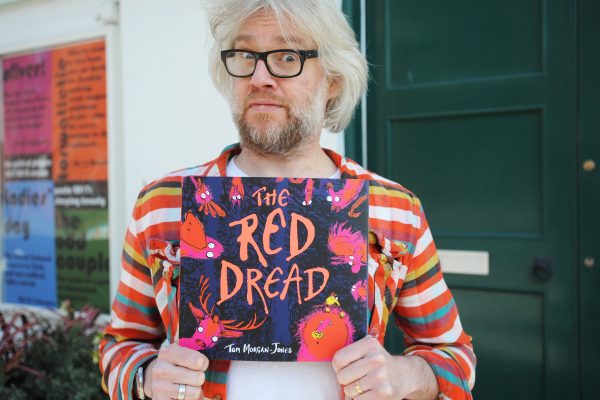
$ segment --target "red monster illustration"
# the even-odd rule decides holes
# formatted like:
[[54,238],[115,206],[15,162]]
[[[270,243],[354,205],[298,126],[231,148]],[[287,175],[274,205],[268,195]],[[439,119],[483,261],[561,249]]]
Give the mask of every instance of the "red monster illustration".
[[304,199],[302,203],[305,207],[312,204],[312,196],[314,188],[314,183],[313,179],[309,178],[308,178],[306,182],[305,190],[304,191],[305,195]]
[[225,212],[213,199],[212,193],[207,185],[202,182],[200,177],[197,181],[191,178],[196,188],[195,199],[199,206],[199,211],[204,213],[206,216],[210,213],[213,217],[217,215],[221,217],[225,216]]
[[332,203],[331,210],[337,212],[344,209],[351,204],[353,204],[348,213],[349,216],[354,218],[360,216],[360,213],[356,213],[356,208],[367,199],[367,194],[359,198],[359,195],[362,189],[364,182],[361,180],[347,180],[343,188],[338,191],[334,191],[332,183],[327,183],[328,193],[327,200]]
[[[302,203],[305,207],[312,204],[312,196],[314,188],[314,180],[311,178],[289,178],[289,182],[296,184],[302,184],[306,179],[306,183],[304,191],[304,199]],[[284,178],[277,178],[276,182],[281,182]]]
[[326,361],[331,360],[335,352],[345,346],[351,343],[355,330],[348,315],[341,307],[335,306],[320,305],[313,308],[312,312],[300,321],[296,335],[300,343],[297,359],[300,361]]
[[341,265],[346,264],[350,265],[353,273],[358,273],[361,267],[366,264],[367,259],[366,242],[362,234],[358,231],[352,231],[351,227],[345,227],[346,222],[339,224],[335,224],[331,227],[328,238],[328,247],[335,255],[332,259],[332,265]]
[[244,189],[241,177],[233,177],[231,183],[232,183],[229,195],[231,201],[234,206],[241,207],[241,200],[244,196]]
[[200,299],[200,308],[196,308],[190,301],[188,304],[190,309],[197,321],[198,325],[192,337],[186,338],[180,338],[179,345],[196,350],[202,350],[214,347],[220,338],[236,338],[242,336],[244,331],[248,331],[258,328],[266,321],[266,317],[258,323],[256,313],[250,322],[237,322],[233,320],[221,320],[215,312],[215,304],[208,311],[208,304],[211,294],[207,294],[208,286],[208,278],[202,275],[199,282],[200,288],[199,301]]
[[216,240],[207,236],[206,236],[203,224],[193,215],[191,211],[187,211],[181,232],[180,248],[183,252],[187,256],[199,259],[210,259],[220,257],[224,250],[223,245]]
[[359,280],[352,286],[351,290],[351,294],[355,301],[359,301],[363,302],[366,301],[367,297],[367,280]]

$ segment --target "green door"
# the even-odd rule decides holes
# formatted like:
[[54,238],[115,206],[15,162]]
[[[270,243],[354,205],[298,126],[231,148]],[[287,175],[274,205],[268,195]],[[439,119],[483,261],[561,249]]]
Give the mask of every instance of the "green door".
[[[367,100],[368,167],[407,186],[421,198],[439,249],[485,252],[489,255],[489,275],[445,275],[458,303],[464,328],[473,336],[478,360],[475,399],[570,399],[579,398],[579,357],[577,205],[577,18],[577,3],[569,0],[438,1],[434,0],[371,0],[366,2],[366,39],[372,79]],[[398,335],[387,344],[396,351],[400,340]]]

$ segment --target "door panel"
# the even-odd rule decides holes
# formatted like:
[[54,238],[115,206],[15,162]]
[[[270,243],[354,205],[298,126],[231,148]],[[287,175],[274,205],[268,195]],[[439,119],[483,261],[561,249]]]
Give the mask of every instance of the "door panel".
[[[558,399],[578,397],[577,237],[576,124],[576,4],[568,0],[533,0],[440,2],[431,0],[380,0],[367,2],[367,49],[373,77],[368,98],[368,167],[408,187],[421,198],[438,248],[490,252],[490,272],[488,276],[446,275],[457,301],[465,330],[473,336],[478,362],[475,397],[488,400],[509,398]],[[541,279],[532,272],[535,257],[543,257],[551,265],[553,273],[549,280]],[[400,350],[399,335],[386,341],[392,350]]]
[[[542,73],[543,63],[543,0],[480,1],[446,2],[425,1],[417,5],[415,1],[385,0],[387,34],[388,40],[385,47],[387,62],[394,61],[394,67],[388,70],[388,84],[393,87],[408,85],[460,82],[524,74]],[[444,60],[441,62],[432,62],[432,60]]]
[[[476,349],[479,355],[475,399],[501,398],[508,399],[545,399],[544,374],[544,346],[543,295],[536,293],[520,293],[512,291],[465,289],[454,288],[453,293],[457,302],[461,308],[461,320],[475,339]],[[487,391],[495,392],[492,397]]]
[[[433,202],[426,207],[429,218],[435,220],[437,234],[486,236],[491,237],[519,235],[538,237],[542,235],[542,175],[540,170],[542,147],[542,109],[484,112],[466,112],[461,114],[426,116],[406,116],[391,119],[388,131],[388,151],[386,168],[393,174],[392,179],[409,178],[399,169],[394,168],[398,164],[422,166],[416,179],[435,183],[420,190],[417,195],[427,198],[444,198],[444,202]],[[520,168],[500,168],[509,158],[512,163]],[[423,148],[427,153],[427,158],[435,161],[429,164],[423,163]],[[399,149],[408,149],[400,153],[401,161],[395,155]],[[458,187],[468,189],[468,197],[463,190],[454,190]],[[492,148],[493,152],[476,150]],[[448,212],[448,203],[452,205],[452,212]],[[413,187],[413,182],[406,182],[409,188]],[[410,146],[405,146],[408,139]],[[494,211],[494,219],[490,212]]]

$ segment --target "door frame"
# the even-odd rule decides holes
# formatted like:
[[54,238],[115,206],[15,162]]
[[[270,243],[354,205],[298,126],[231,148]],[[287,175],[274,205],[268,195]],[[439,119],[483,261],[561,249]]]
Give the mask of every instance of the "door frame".
[[[581,387],[582,398],[600,398],[600,388],[597,384],[597,373],[594,377],[597,366],[597,358],[600,353],[600,344],[597,339],[600,335],[600,298],[597,294],[600,283],[600,247],[598,243],[600,236],[600,211],[597,206],[600,202],[600,115],[597,108],[600,103],[600,54],[597,43],[600,39],[600,30],[597,23],[597,18],[600,13],[600,2],[593,0],[579,0],[578,47],[578,169],[579,219],[578,223],[579,239],[578,266],[579,278],[579,323]],[[584,166],[585,160],[593,160],[597,163],[595,171],[585,171]],[[590,265],[591,260],[595,261]]]

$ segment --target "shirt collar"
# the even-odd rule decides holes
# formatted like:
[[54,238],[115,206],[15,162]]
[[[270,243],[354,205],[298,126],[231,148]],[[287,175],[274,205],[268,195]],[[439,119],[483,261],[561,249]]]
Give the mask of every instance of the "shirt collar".
[[[218,158],[210,162],[207,166],[208,176],[226,176],[227,164],[231,157],[241,153],[241,148],[239,142],[225,147]],[[346,166],[349,160],[332,150],[324,148],[323,149],[327,155],[334,163],[340,171],[341,177],[343,179],[356,178],[357,174]]]

